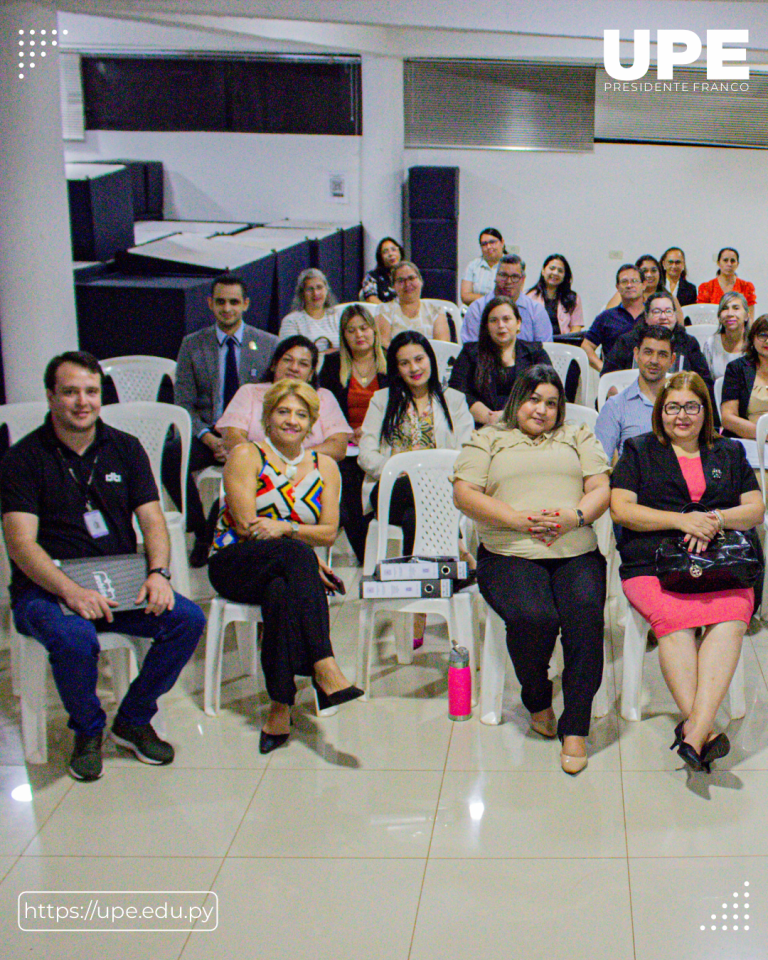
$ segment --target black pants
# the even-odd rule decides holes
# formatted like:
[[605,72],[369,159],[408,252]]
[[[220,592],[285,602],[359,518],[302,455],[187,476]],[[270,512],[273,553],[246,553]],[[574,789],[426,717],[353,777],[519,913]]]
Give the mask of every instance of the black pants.
[[548,668],[557,636],[561,631],[564,660],[562,682],[565,706],[558,725],[559,736],[587,736],[589,731],[592,700],[602,681],[604,611],[606,588],[606,567],[604,557],[597,551],[571,558],[536,561],[494,554],[481,546],[478,556],[477,579],[482,596],[504,621],[507,628],[507,644],[517,677],[521,684],[523,704],[532,714],[546,709],[552,705],[552,684],[548,677]]
[[[409,478],[405,476],[397,479],[394,484],[390,503],[389,524],[401,527],[403,531],[403,556],[412,556],[415,539],[416,521],[416,512],[412,489]],[[371,493],[371,499],[376,517],[378,518],[378,497],[379,483],[377,482]]]
[[363,564],[366,537],[372,514],[364,515],[362,505],[362,488],[365,474],[354,457],[347,457],[339,463],[342,482],[342,490],[340,508],[340,525],[345,532],[359,564]]
[[[192,437],[190,451],[186,499],[188,531],[193,532],[197,538],[210,540],[207,521],[203,509],[198,489],[192,473],[218,463],[209,447],[197,437]],[[180,476],[181,458],[181,440],[176,434],[167,439],[163,450],[162,473],[162,481],[175,505],[179,510],[181,505],[181,480]]]
[[208,568],[210,581],[220,595],[235,602],[261,604],[264,625],[261,658],[268,694],[273,701],[284,704],[293,704],[296,692],[295,675],[312,676],[315,662],[333,656],[330,639],[330,623],[325,588],[320,578],[317,558],[312,548],[298,540],[278,538],[267,540],[248,540],[225,548],[211,556]]

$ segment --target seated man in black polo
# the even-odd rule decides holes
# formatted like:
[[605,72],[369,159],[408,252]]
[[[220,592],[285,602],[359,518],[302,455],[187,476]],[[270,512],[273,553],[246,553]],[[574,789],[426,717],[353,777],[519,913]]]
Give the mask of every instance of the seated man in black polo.
[[674,301],[668,291],[659,291],[649,297],[645,306],[645,312],[633,329],[621,336],[605,359],[601,375],[618,370],[631,369],[635,364],[634,350],[638,345],[638,334],[643,325],[643,321],[650,325],[663,325],[672,332],[672,344],[675,357],[675,366],[673,372],[681,370],[690,370],[699,374],[713,395],[713,382],[709,367],[696,338],[686,333],[684,328],[677,321]]
[[[616,276],[616,287],[622,302],[616,307],[602,311],[585,332],[581,345],[588,356],[590,365],[598,371],[602,370],[604,360],[608,355],[619,337],[633,328],[637,320],[644,313],[643,294],[643,282],[638,268],[633,264],[625,264],[618,268]],[[602,359],[596,354],[597,347],[602,347]]]
[[[173,592],[169,582],[169,540],[148,457],[137,439],[100,421],[102,372],[96,359],[88,353],[70,352],[53,358],[44,375],[49,412],[44,425],[12,446],[1,463],[0,482],[4,534],[12,563],[11,602],[17,630],[40,641],[48,651],[54,678],[76,738],[69,769],[74,778],[93,781],[102,775],[101,744],[106,718],[96,694],[99,649],[98,632],[110,630],[154,640],[139,673],[121,703],[112,726],[112,738],[147,764],[168,764],[174,759],[174,747],[158,738],[150,722],[157,709],[157,697],[170,690],[195,649],[206,622],[200,607]],[[134,512],[144,537],[148,572],[135,603],[148,602],[144,609],[112,613],[115,601],[77,585],[56,565],[55,560],[136,553],[137,544],[132,522]],[[62,602],[75,616],[63,613]]]

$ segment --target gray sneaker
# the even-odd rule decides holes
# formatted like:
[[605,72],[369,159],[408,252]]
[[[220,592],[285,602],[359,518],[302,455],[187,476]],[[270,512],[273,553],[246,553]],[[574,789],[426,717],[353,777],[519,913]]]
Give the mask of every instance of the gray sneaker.
[[113,723],[111,734],[114,741],[119,745],[134,752],[138,759],[147,764],[162,765],[169,764],[174,760],[175,752],[172,745],[160,739],[151,724],[133,725],[127,723],[116,717]]
[[73,778],[82,781],[93,781],[99,779],[103,774],[101,751],[102,737],[101,733],[94,735],[78,734],[75,737],[74,747],[69,766],[69,772]]

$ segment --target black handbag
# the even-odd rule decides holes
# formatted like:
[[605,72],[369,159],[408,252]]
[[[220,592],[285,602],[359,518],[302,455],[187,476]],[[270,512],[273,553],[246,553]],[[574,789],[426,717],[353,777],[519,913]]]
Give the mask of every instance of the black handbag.
[[[669,591],[679,593],[703,593],[754,586],[761,574],[762,564],[752,541],[741,531],[725,530],[716,536],[710,543],[706,551],[699,553],[690,553],[682,535],[666,538],[656,550],[656,571],[662,587]],[[702,509],[699,504],[690,504],[680,512]]]

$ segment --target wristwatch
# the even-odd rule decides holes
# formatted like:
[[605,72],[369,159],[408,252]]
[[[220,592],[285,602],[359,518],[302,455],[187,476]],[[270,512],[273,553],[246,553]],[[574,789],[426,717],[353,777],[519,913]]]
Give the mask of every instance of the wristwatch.
[[171,580],[171,573],[169,569],[164,567],[156,567],[149,570],[147,576],[152,575],[150,574],[158,573],[169,581]]
[[292,520],[289,523],[291,530],[291,538],[295,537],[299,529],[299,526],[298,522]]
[[585,525],[585,520],[583,512],[579,509],[575,507],[575,512],[577,516],[578,520],[578,527],[580,528]]

